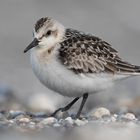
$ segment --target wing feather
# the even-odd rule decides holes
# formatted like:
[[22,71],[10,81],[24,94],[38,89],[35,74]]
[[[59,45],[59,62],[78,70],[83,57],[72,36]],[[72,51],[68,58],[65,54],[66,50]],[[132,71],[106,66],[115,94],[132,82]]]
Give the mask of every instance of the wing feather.
[[60,59],[65,66],[69,69],[72,69],[74,72],[79,73],[97,73],[106,72],[115,74],[116,73],[139,73],[140,71],[140,67],[138,66],[136,66],[124,61],[118,56],[118,52],[113,48],[112,48],[110,44],[102,40],[101,39],[90,34],[86,34],[82,32],[80,32],[76,30],[71,29],[67,29],[66,32],[65,36],[65,40],[61,43],[60,52]]

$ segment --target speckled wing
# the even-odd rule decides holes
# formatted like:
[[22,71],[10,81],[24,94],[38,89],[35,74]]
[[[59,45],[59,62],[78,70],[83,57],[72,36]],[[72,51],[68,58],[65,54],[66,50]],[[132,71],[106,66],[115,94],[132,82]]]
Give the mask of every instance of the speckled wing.
[[65,38],[64,40],[61,44],[60,53],[59,55],[62,62],[67,68],[72,70],[76,73],[99,73],[103,72],[108,73],[114,73],[112,74],[119,73],[127,73],[131,74],[132,73],[136,73],[140,72],[140,67],[138,66],[130,65],[132,64],[122,61],[122,59],[118,56],[118,52],[114,49],[111,46],[111,45],[97,37],[94,36],[90,34],[86,34],[82,32],[80,32],[76,30],[71,29],[67,29],[65,34]]

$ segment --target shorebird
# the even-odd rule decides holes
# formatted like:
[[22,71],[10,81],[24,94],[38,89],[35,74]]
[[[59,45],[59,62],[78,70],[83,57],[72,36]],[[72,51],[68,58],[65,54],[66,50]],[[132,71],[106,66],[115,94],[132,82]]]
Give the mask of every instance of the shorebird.
[[54,91],[59,93],[64,96],[75,97],[73,101],[68,104],[67,106],[60,108],[53,113],[52,116],[56,115],[57,111],[65,111],[71,108],[72,105],[81,97],[83,97],[80,107],[75,117],[75,118],[79,118],[84,105],[87,99],[89,94],[94,94],[109,88],[119,80],[122,79],[133,76],[140,75],[140,66],[136,66],[129,63],[125,61],[119,56],[117,51],[108,43],[97,37],[91,34],[89,34],[73,29],[69,28],[65,28],[62,24],[55,20],[51,18],[47,17],[43,17],[37,21],[34,27],[33,34],[34,39],[30,45],[24,50],[24,54],[25,53],[30,50],[30,57],[32,68],[34,72],[37,77],[45,86]]

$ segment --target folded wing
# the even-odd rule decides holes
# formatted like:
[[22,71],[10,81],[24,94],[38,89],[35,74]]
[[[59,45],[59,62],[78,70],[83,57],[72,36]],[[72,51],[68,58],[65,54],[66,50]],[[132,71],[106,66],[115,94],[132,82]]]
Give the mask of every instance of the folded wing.
[[114,49],[111,46],[111,45],[97,37],[94,36],[90,34],[85,34],[76,30],[71,29],[67,29],[66,32],[66,36],[65,40],[61,43],[60,54],[61,59],[60,59],[62,62],[67,68],[72,70],[76,73],[103,73],[103,72],[107,73],[111,73],[116,74],[116,73],[125,74],[133,74],[140,73],[140,67],[138,66],[136,66],[124,61],[118,56],[118,52]]

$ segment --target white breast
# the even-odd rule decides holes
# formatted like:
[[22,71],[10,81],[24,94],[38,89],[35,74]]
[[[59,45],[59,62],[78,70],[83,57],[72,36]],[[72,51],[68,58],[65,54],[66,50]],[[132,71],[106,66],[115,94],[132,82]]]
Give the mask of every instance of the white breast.
[[108,88],[113,85],[112,78],[113,80],[113,75],[108,77],[109,76],[104,75],[90,74],[83,75],[85,74],[76,74],[72,71],[67,69],[64,65],[61,64],[57,58],[57,57],[52,56],[48,61],[44,62],[42,62],[37,55],[37,54],[33,49],[31,52],[31,62],[33,70],[35,74],[42,83],[47,87],[65,96],[74,97],[81,96],[85,93],[89,93],[89,94],[98,92],[107,88]]

